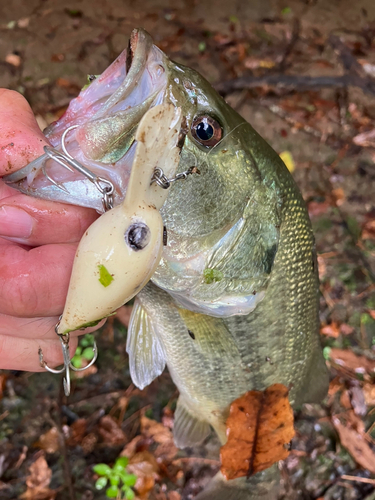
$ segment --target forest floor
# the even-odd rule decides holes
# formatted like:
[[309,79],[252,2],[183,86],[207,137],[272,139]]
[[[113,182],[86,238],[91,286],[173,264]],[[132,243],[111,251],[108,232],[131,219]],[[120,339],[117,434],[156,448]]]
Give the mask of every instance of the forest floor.
[[[375,500],[375,112],[375,1],[315,0],[188,1],[146,0],[142,2],[101,0],[16,0],[0,4],[0,86],[14,89],[26,95],[42,128],[61,115],[86,82],[86,74],[100,74],[126,46],[131,29],[141,25],[151,33],[156,44],[172,59],[199,70],[285,159],[307,202],[316,237],[321,285],[320,315],[322,344],[331,376],[329,395],[321,405],[306,405],[296,415],[296,433],[289,458],[281,464],[284,499]],[[52,375],[0,371],[0,495],[1,499],[74,500],[105,499],[105,492],[95,490],[94,463],[112,464],[121,453],[130,457],[129,471],[137,474],[137,498],[155,500],[193,499],[219,468],[218,447],[214,437],[199,448],[180,451],[174,447],[171,431],[177,392],[167,371],[142,392],[131,384],[125,347],[129,305],[96,335],[100,356],[90,373],[73,381],[72,396],[64,398],[60,378]]]

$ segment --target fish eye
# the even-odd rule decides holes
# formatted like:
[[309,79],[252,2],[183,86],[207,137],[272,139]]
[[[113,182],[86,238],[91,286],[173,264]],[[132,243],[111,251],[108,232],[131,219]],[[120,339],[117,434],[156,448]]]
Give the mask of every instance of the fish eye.
[[219,122],[210,116],[205,115],[195,118],[191,126],[191,130],[193,138],[200,144],[207,147],[212,147],[216,145],[222,138],[223,134],[223,130]]
[[150,241],[151,233],[150,229],[146,224],[137,222],[131,225],[125,234],[125,242],[132,250],[137,251],[141,250],[147,246]]

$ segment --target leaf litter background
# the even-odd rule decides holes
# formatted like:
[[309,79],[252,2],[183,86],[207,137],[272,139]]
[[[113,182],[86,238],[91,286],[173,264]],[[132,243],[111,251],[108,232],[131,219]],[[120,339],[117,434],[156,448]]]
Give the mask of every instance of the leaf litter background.
[[[289,458],[281,464],[284,499],[367,500],[375,499],[375,182],[375,10],[374,0],[285,0],[217,1],[208,0],[142,1],[78,0],[62,2],[55,0],[19,0],[0,4],[0,86],[20,90],[30,102],[42,128],[60,116],[85,82],[87,74],[100,74],[125,46],[132,27],[143,26],[153,35],[155,41],[171,58],[197,69],[223,93],[226,99],[284,156],[307,202],[316,234],[321,285],[321,336],[331,376],[329,395],[321,406],[307,405],[295,415],[296,433]],[[155,500],[192,499],[220,467],[218,443],[213,438],[197,449],[177,450],[172,441],[173,414],[177,393],[167,372],[142,392],[131,386],[125,349],[129,307],[125,307],[115,319],[110,319],[97,337],[101,356],[89,376],[75,380],[73,394],[67,401],[61,391],[61,381],[48,374],[0,372],[0,495],[1,499],[77,500],[104,499],[105,495],[94,490],[93,464],[104,462],[111,465],[120,454],[130,457],[129,472],[137,474],[137,498]]]

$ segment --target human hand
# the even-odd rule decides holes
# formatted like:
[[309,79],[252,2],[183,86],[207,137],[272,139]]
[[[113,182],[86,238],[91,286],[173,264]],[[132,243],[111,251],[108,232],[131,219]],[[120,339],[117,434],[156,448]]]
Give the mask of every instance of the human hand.
[[[45,359],[49,366],[56,366],[63,362],[60,341],[53,330],[63,309],[68,288],[72,265],[77,245],[84,231],[98,216],[94,210],[41,200],[24,195],[6,185],[1,177],[17,170],[44,153],[43,148],[48,142],[38,127],[33,114],[26,100],[16,92],[0,88],[0,368],[33,371],[43,370],[39,363],[38,349],[42,348]],[[70,346],[72,354],[77,344],[76,338],[71,338]],[[79,333],[96,330],[92,328]]]

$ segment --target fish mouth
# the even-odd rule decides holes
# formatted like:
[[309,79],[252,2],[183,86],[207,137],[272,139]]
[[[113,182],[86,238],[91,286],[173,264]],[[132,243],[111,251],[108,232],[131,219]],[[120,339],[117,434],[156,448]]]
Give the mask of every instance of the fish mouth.
[[[44,132],[51,145],[60,152],[65,152],[96,175],[110,181],[114,187],[114,204],[120,204],[124,199],[133,161],[136,146],[135,135],[138,124],[144,115],[150,108],[163,102],[168,79],[167,74],[167,59],[163,52],[154,45],[151,37],[144,29],[134,29],[131,35],[129,45],[103,73],[82,89],[78,97],[71,101],[63,117],[49,126]],[[99,212],[103,211],[102,194],[88,178],[74,170],[68,170],[47,155],[42,155],[22,169],[4,178],[7,183],[24,193],[45,199],[94,208]]]

